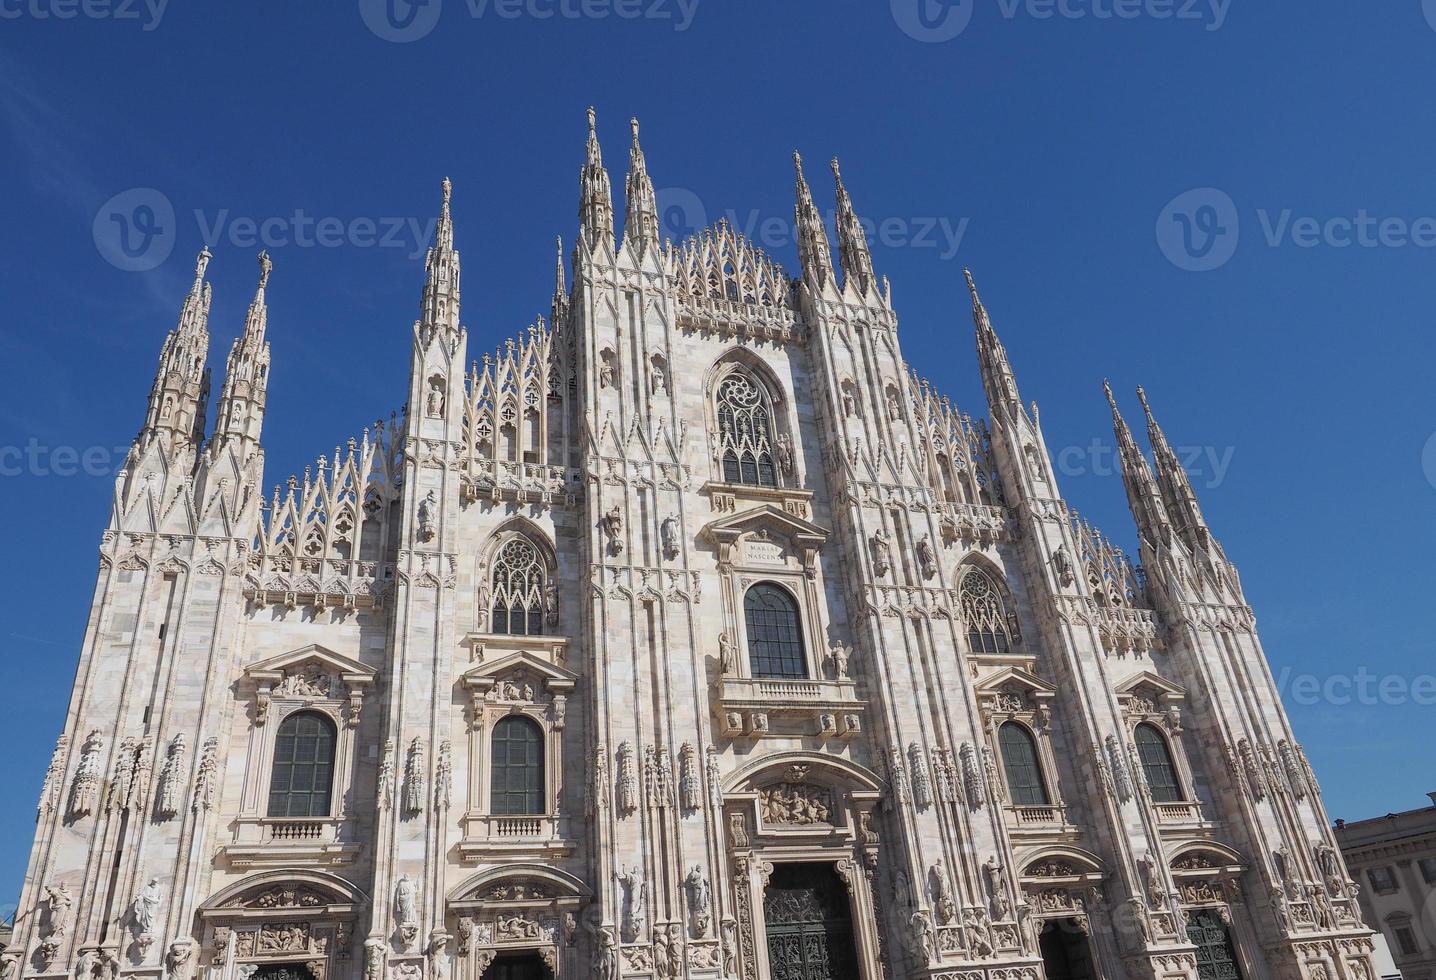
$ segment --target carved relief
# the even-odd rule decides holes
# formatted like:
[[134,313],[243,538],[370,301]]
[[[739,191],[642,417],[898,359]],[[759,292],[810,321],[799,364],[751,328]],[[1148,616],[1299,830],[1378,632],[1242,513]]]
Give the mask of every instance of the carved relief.
[[830,824],[832,820],[832,793],[828,788],[784,782],[759,789],[759,802],[763,823],[775,825],[799,825]]

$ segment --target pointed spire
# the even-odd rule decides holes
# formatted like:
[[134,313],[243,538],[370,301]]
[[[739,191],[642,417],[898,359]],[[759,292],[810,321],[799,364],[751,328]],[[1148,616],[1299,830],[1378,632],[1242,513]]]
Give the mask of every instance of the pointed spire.
[[556,301],[567,296],[565,269],[562,236],[556,236],[556,268],[554,297]]
[[1215,544],[1202,514],[1194,491],[1184,468],[1153,415],[1143,388],[1139,386],[1136,390],[1147,421],[1148,435],[1156,465],[1156,477],[1166,509],[1175,523],[1177,532],[1195,550],[1203,550]]
[[631,121],[632,138],[629,167],[625,188],[626,204],[626,216],[624,234],[624,243],[630,243],[642,254],[645,249],[657,246],[659,241],[657,207],[654,187],[646,168],[646,162],[639,138],[639,121],[634,117]]
[[837,192],[837,229],[839,250],[845,282],[854,284],[859,292],[868,293],[876,283],[871,256],[865,233],[843,182],[837,157],[830,160]]
[[1170,526],[1159,489],[1146,459],[1136,442],[1117,405],[1109,382],[1104,380],[1103,387],[1112,415],[1120,465],[1131,511],[1142,538],[1156,546],[1165,544]]
[[167,435],[172,446],[184,443],[197,447],[204,439],[205,417],[210,388],[210,375],[206,364],[209,343],[208,320],[213,292],[205,277],[211,254],[206,246],[197,256],[195,278],[183,302],[176,327],[168,333],[160,354],[159,366],[150,394],[146,420],[137,441],[146,442],[162,433]]
[[596,131],[596,116],[593,107],[588,107],[588,133],[586,151],[586,162],[581,173],[580,222],[584,240],[591,249],[601,242],[606,242],[612,247],[614,236],[614,224],[611,187],[608,174],[602,163],[601,151]]
[[819,288],[834,278],[830,243],[820,214],[815,206],[811,192],[804,175],[800,154],[795,150],[793,157],[796,173],[796,195],[795,218],[798,235],[799,254],[804,273]]
[[436,227],[434,244],[428,251],[426,262],[427,277],[421,305],[421,330],[426,338],[438,333],[455,334],[459,331],[460,267],[459,254],[454,248],[454,233],[451,209],[452,185],[447,176],[442,182],[442,200],[440,216]]
[[993,327],[987,311],[980,298],[973,275],[969,269],[964,269],[964,276],[971,299],[980,372],[989,403],[994,415],[1014,419],[1022,416],[1023,410],[1015,377],[1006,349]]
[[258,256],[259,276],[255,295],[249,307],[243,333],[234,341],[228,357],[225,378],[218,406],[214,443],[217,448],[228,442],[234,445],[242,461],[259,445],[264,416],[270,360],[270,346],[265,338],[267,323],[266,290],[273,264],[267,252],[261,251]]

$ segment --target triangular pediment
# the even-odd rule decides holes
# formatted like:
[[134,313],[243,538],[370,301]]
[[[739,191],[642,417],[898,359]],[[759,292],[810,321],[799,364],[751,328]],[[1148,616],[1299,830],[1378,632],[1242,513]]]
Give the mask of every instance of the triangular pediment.
[[372,681],[376,674],[375,669],[356,660],[346,657],[318,644],[311,644],[304,647],[265,659],[249,666],[244,673],[251,677],[260,677],[282,675],[309,664],[315,664],[330,672],[340,675],[346,681],[367,680]]
[[1017,687],[1028,691],[1034,696],[1050,697],[1056,694],[1058,688],[1033,674],[1019,667],[1007,667],[984,678],[974,686],[979,694],[1001,692],[1011,687]]
[[1115,686],[1115,691],[1119,696],[1135,694],[1143,688],[1151,688],[1164,697],[1176,700],[1184,699],[1186,693],[1184,689],[1150,671],[1141,671],[1123,680]]
[[525,671],[539,679],[546,688],[560,690],[571,689],[576,683],[577,675],[563,667],[557,665],[530,651],[518,650],[496,658],[483,660],[470,666],[460,678],[467,687],[487,687],[506,675],[519,671]]
[[703,534],[716,543],[732,543],[745,534],[761,530],[780,535],[803,547],[814,548],[821,546],[828,538],[828,530],[790,513],[775,504],[764,503],[722,519],[711,522],[703,530]]

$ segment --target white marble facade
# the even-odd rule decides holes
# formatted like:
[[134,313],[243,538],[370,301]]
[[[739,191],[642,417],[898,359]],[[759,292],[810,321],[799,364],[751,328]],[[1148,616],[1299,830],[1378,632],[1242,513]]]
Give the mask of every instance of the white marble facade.
[[[559,261],[551,314],[472,366],[459,311],[459,272],[448,181],[413,340],[407,407],[265,496],[261,436],[270,354],[265,337],[268,258],[209,425],[207,252],[164,349],[142,429],[118,483],[71,705],[49,769],[6,977],[482,979],[519,952],[559,979],[836,977],[1037,980],[1061,947],[1093,976],[1185,980],[1235,974],[1250,980],[1372,980],[1370,938],[1330,833],[1317,786],[1282,709],[1236,574],[1206,526],[1186,478],[1150,414],[1151,467],[1112,405],[1145,574],[1070,511],[1059,490],[1035,410],[1022,403],[1005,349],[971,288],[988,422],[959,413],[903,360],[893,304],[838,176],[836,255],[798,164],[799,277],[794,278],[724,225],[677,246],[664,243],[635,122],[620,237],[591,115],[577,241]],[[780,962],[778,886],[801,877],[838,883],[821,894],[841,919],[827,972]],[[496,752],[525,755],[495,783]]]

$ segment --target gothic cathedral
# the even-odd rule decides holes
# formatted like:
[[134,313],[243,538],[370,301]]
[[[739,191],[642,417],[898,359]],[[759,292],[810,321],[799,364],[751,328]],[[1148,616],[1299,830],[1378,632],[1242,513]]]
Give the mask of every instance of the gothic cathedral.
[[1372,946],[1310,769],[1283,711],[1237,573],[1208,527],[1182,467],[1142,398],[1153,466],[1111,401],[1125,485],[1141,544],[1140,568],[1073,514],[1059,491],[1035,406],[1024,405],[1008,355],[968,276],[988,421],[966,416],[912,372],[900,349],[896,315],[835,162],[837,255],[797,160],[797,278],[723,223],[678,246],[661,241],[655,196],[634,122],[621,239],[591,111],[570,287],[561,244],[551,316],[470,364],[447,180],[413,341],[406,405],[267,496],[263,491],[268,257],[209,424],[207,250],[162,351],[143,426],[119,475],[70,708],[44,782],[14,943],[0,961],[0,978],[192,980],[699,980],[1373,980]]

